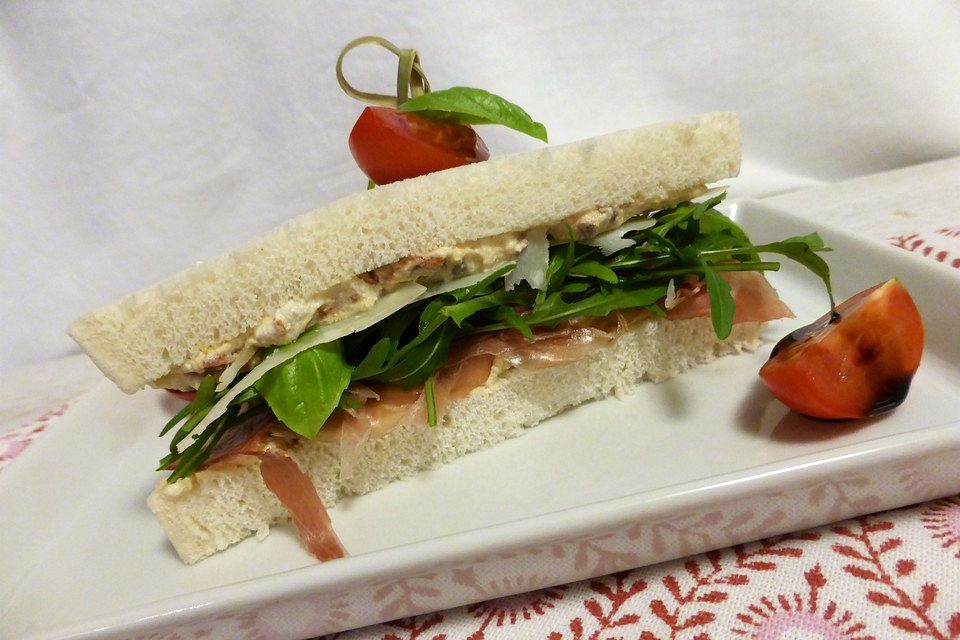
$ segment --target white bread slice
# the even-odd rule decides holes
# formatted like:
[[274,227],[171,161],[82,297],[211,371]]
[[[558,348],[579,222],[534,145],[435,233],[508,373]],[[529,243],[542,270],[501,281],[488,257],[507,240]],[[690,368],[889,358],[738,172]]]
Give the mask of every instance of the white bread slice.
[[[310,476],[326,506],[332,506],[343,496],[368,493],[398,479],[447,463],[461,456],[509,439],[567,408],[614,393],[630,392],[642,381],[660,382],[702,362],[758,346],[759,323],[739,323],[725,341],[717,340],[709,317],[679,321],[653,319],[639,324],[585,360],[573,364],[541,370],[510,369],[449,407],[439,427],[400,427],[364,445],[349,479],[340,481],[339,442],[305,442],[288,452]],[[171,486],[161,481],[147,500],[183,561],[192,564],[253,534],[264,537],[270,526],[290,519],[285,509],[264,485],[255,462],[247,463],[219,463]]]
[[641,211],[674,205],[693,188],[738,174],[740,161],[740,133],[735,114],[713,113],[690,119],[611,134],[566,145],[550,146],[531,152],[502,157],[385,186],[343,198],[315,212],[291,220],[260,239],[208,263],[188,269],[163,282],[104,307],[77,320],[68,331],[106,375],[126,392],[133,392],[163,376],[201,351],[243,334],[290,301],[307,300],[349,278],[409,256],[499,234],[554,223],[579,212],[637,205]]

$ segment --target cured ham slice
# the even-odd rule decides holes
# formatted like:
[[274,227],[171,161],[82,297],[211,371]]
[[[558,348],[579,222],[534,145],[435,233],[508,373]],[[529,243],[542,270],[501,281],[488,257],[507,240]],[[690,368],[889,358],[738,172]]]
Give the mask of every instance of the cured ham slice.
[[[387,385],[370,385],[377,398],[368,401],[355,411],[338,411],[320,431],[321,437],[332,439],[339,436],[340,478],[349,478],[353,475],[354,466],[363,444],[373,437],[381,437],[400,425],[417,426],[427,426],[427,409],[422,385],[407,390]],[[476,388],[484,384],[489,377],[494,361],[494,356],[490,354],[480,354],[465,358],[460,358],[438,371],[435,376],[434,400],[438,416],[442,416],[446,408],[451,401],[465,397]]]
[[[734,323],[751,322],[764,322],[784,318],[792,318],[793,314],[787,305],[781,300],[772,286],[760,273],[747,271],[741,272],[721,272],[720,276],[731,285],[731,294],[735,302]],[[678,293],[678,299],[674,306],[667,312],[667,318],[681,320],[710,316],[710,302],[704,286],[698,282],[693,285],[694,294],[685,296],[682,289]]]
[[274,493],[290,514],[303,544],[318,560],[323,561],[344,557],[347,553],[335,532],[328,514],[309,476],[302,471],[293,459],[279,452],[269,450],[253,454],[260,460],[260,473],[267,488]]
[[204,465],[204,469],[225,459],[240,456],[253,456],[259,460],[259,471],[265,485],[278,499],[290,515],[302,543],[318,560],[323,561],[344,557],[346,551],[335,532],[325,507],[308,475],[301,470],[294,460],[275,448],[275,442],[285,440],[285,428],[269,411],[253,410],[245,421],[228,431],[220,441],[212,455]]

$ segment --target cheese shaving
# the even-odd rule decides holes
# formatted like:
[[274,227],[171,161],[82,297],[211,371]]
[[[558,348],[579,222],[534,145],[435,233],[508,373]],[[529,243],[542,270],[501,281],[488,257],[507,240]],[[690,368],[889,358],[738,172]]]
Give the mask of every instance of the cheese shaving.
[[605,255],[610,255],[620,250],[627,248],[636,244],[635,240],[624,238],[624,235],[630,232],[645,229],[655,225],[656,221],[649,218],[637,218],[626,222],[621,226],[599,235],[591,239],[582,240],[583,243],[600,248],[601,252]]
[[527,281],[533,289],[541,289],[545,286],[547,269],[549,264],[549,242],[547,238],[547,231],[544,227],[531,230],[527,234],[527,245],[520,254],[517,260],[515,268],[505,276],[505,287],[508,292],[516,287],[521,281]]

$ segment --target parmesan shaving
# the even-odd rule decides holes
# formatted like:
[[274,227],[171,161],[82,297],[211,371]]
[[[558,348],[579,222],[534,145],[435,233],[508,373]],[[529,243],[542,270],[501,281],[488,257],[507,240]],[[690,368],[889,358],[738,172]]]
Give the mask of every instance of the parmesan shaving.
[[256,354],[257,348],[254,344],[248,344],[234,359],[226,369],[221,374],[215,391],[218,393],[226,389],[240,371],[253,357]]
[[583,243],[600,248],[601,252],[605,255],[610,255],[620,250],[627,248],[636,244],[636,240],[628,239],[623,237],[626,233],[645,229],[655,225],[656,221],[649,218],[637,218],[626,222],[621,226],[599,235],[591,239],[582,240]]
[[516,287],[521,281],[527,281],[533,289],[543,289],[546,281],[546,274],[549,262],[549,242],[547,238],[547,231],[544,227],[531,230],[527,234],[527,245],[519,255],[515,268],[505,276],[505,289],[509,291]]
[[678,304],[679,300],[676,292],[675,281],[671,278],[668,284],[666,294],[664,301],[664,307],[666,310],[670,310]]

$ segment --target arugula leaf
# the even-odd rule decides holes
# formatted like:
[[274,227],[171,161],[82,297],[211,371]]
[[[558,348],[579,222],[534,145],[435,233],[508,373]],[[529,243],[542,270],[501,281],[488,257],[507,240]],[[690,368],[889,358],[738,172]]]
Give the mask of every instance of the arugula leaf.
[[529,114],[517,105],[485,90],[470,87],[456,86],[448,89],[430,92],[405,101],[399,105],[398,109],[403,112],[413,112],[431,119],[442,120],[451,120],[464,124],[499,124],[543,141],[548,142],[546,128],[542,123],[534,121]]
[[601,291],[576,302],[568,303],[563,301],[559,293],[549,295],[542,304],[535,307],[533,311],[523,319],[531,325],[541,325],[554,326],[562,321],[582,317],[603,317],[617,310],[652,306],[666,294],[666,285],[632,289],[614,288],[607,292]]
[[368,378],[373,381],[409,388],[423,383],[439,368],[445,363],[450,344],[456,335],[455,326],[452,322],[446,321],[430,336],[431,340],[422,340],[411,349],[403,353],[403,357],[384,371]]
[[569,273],[572,275],[592,277],[602,281],[614,284],[618,284],[618,276],[612,269],[595,260],[579,262],[571,268]]
[[513,264],[508,264],[496,270],[480,281],[471,286],[449,292],[456,302],[460,302],[491,292],[497,288],[503,287],[493,287],[501,278],[512,270],[516,266]]
[[435,396],[435,377],[432,373],[424,383],[424,398],[427,409],[427,419],[428,425],[432,427],[437,425],[438,421],[437,410]]
[[351,376],[353,380],[360,380],[371,377],[380,373],[385,370],[391,357],[396,353],[395,344],[387,337],[383,337],[372,346],[367,354],[354,369]]
[[[814,252],[819,251],[829,251],[819,234],[812,233],[804,236],[792,237],[780,243],[773,243],[766,246],[771,248],[765,250],[781,254],[792,259],[810,270],[823,281],[829,297],[832,311],[834,311],[835,305],[830,278],[829,264]],[[758,251],[764,249],[758,247]]]
[[448,306],[443,310],[444,315],[452,319],[458,326],[462,326],[468,317],[482,310],[505,305],[523,303],[527,296],[525,291],[515,289],[510,291],[501,290]]
[[242,392],[230,402],[230,405],[235,406],[239,406],[248,403],[253,403],[258,402],[261,398],[260,393],[252,385]]
[[[830,300],[832,310],[835,305],[830,278],[829,264],[815,252],[822,251],[829,251],[819,234],[813,233],[804,236],[791,237],[787,240],[749,247],[754,255],[761,253],[774,253],[782,255],[795,261],[808,269],[823,281]],[[715,259],[719,257],[733,257],[734,249],[708,252]]]
[[[159,435],[164,437],[169,430],[189,416],[188,422],[179,430],[186,433],[180,439],[190,432],[194,426],[199,423],[203,416],[196,417],[199,413],[209,411],[215,400],[216,377],[212,375],[206,375],[198,387],[193,401],[178,412],[162,429]],[[193,426],[186,428],[192,422]],[[173,451],[176,445],[171,445]]]
[[701,266],[703,270],[710,302],[712,323],[716,336],[721,339],[726,339],[732,331],[735,305],[731,292],[731,286],[727,281],[719,277],[716,271],[708,265],[706,261],[700,258]]
[[203,431],[190,446],[176,457],[177,467],[168,479],[170,483],[186,477],[195,471],[209,455],[225,430],[229,427],[231,422],[236,416],[239,410],[237,407],[229,407],[225,413],[209,425]]
[[351,370],[343,356],[341,340],[337,340],[304,351],[269,371],[256,382],[255,386],[278,418],[291,430],[308,438],[313,438],[332,413],[340,404],[342,395],[351,382]]
[[518,331],[528,340],[534,340],[534,335],[529,323],[511,306],[503,306],[496,309],[493,315],[496,319],[500,320],[508,326]]
[[536,304],[540,304],[546,298],[548,293],[553,293],[560,288],[574,264],[576,259],[576,244],[573,240],[572,230],[570,230],[571,240],[559,248],[555,248],[551,253],[545,278],[545,287],[537,292]]

